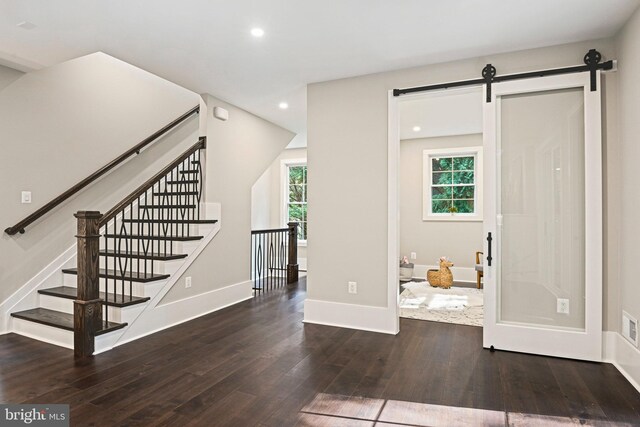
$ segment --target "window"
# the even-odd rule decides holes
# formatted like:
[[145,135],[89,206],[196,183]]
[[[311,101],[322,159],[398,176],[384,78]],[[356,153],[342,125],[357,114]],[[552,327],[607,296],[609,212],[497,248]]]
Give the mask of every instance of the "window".
[[482,191],[481,187],[482,179],[482,167],[481,147],[471,147],[460,149],[438,150],[424,150],[423,167],[424,181],[423,220],[480,220],[482,215]]
[[284,163],[285,187],[284,198],[285,202],[284,207],[284,222],[299,222],[298,233],[298,240],[304,244],[307,239],[307,168],[306,163],[299,161],[289,161]]

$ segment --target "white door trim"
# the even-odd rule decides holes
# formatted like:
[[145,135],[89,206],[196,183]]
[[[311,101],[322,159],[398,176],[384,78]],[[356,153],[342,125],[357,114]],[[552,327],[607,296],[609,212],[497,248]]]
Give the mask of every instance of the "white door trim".
[[[585,245],[586,315],[584,331],[569,331],[537,326],[507,324],[498,322],[498,296],[496,286],[496,264],[500,262],[495,244],[493,248],[494,261],[490,268],[484,260],[485,298],[485,313],[483,333],[483,346],[521,352],[595,361],[601,361],[602,357],[602,160],[600,71],[597,72],[598,91],[590,91],[590,76],[588,72],[504,82],[492,85],[491,103],[486,103],[484,108],[485,186],[485,237],[489,231],[496,237],[496,194],[498,186],[496,151],[500,113],[500,96],[570,88],[584,88],[585,150]],[[483,253],[488,254],[487,241]]]
[[388,238],[387,242],[388,248],[388,288],[387,307],[388,323],[394,326],[396,335],[399,331],[399,250],[400,246],[399,227],[399,211],[400,207],[399,196],[399,173],[400,151],[399,118],[398,98],[393,95],[393,91],[389,89],[388,94],[388,206]]

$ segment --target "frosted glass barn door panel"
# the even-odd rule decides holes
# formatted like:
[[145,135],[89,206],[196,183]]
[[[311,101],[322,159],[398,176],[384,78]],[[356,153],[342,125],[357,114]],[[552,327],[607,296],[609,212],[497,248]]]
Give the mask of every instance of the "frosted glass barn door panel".
[[[584,103],[582,88],[501,97],[501,113],[499,175],[501,184],[498,214],[503,219],[497,230],[496,242],[500,255],[497,278],[498,295],[500,300],[499,321],[584,330],[585,314],[584,194]],[[566,313],[558,313],[557,299],[568,300]]]
[[491,267],[486,263],[485,288],[486,298],[485,347],[590,360],[601,360],[601,197],[599,92],[590,92],[588,73],[503,83],[495,85],[492,105],[485,106],[485,151],[491,159],[484,169],[492,168],[485,184],[486,194],[485,231],[492,234],[493,261]]

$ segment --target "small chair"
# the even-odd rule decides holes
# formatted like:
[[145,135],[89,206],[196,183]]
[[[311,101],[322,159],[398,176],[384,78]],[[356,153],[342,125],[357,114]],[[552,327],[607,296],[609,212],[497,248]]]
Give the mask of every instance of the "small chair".
[[483,277],[483,264],[481,261],[481,255],[483,255],[483,252],[476,252],[476,261],[475,268],[477,276],[477,288],[481,290],[482,286],[481,280]]

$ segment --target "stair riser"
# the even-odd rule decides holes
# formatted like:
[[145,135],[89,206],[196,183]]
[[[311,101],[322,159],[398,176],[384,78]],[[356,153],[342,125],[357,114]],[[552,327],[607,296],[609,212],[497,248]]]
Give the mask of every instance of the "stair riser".
[[[189,234],[190,235],[203,235],[203,227],[210,224],[191,224],[187,225],[177,224],[173,224],[169,227],[168,225],[165,232],[165,228],[163,228],[163,224],[151,224],[125,223],[125,229],[127,234],[136,235],[140,233],[144,235],[178,235],[180,236]],[[116,234],[122,234],[120,225],[117,225]],[[101,244],[104,244],[104,238],[101,238]],[[110,247],[112,243],[112,239],[109,239]]]
[[[107,257],[107,269],[116,271],[120,271],[121,266],[127,271],[135,272],[139,271],[151,274],[152,263],[153,265],[153,274],[173,274],[178,270],[184,261],[184,259],[179,259],[167,261],[155,261],[147,260],[139,259]],[[104,262],[105,258],[101,256],[100,261],[100,267],[105,268]]]
[[[67,348],[73,349],[74,345],[74,332],[33,322],[27,320],[15,318],[11,318],[11,324],[12,332],[30,338]],[[95,354],[110,349],[113,344],[122,334],[124,330],[120,330],[95,337]]]
[[[145,307],[147,302],[124,307],[105,306],[107,307],[109,316],[109,321],[120,323],[129,323],[134,321],[139,314]],[[39,297],[39,307],[49,309],[66,313],[73,314],[74,305],[72,299],[63,298],[40,294]],[[103,311],[105,308],[103,305]]]
[[11,324],[12,332],[31,338],[71,349],[73,349],[74,341],[73,332],[58,328],[22,319],[15,318],[11,317]]
[[[166,280],[144,283],[133,282],[132,287],[132,292],[134,296],[150,296],[149,289],[159,283],[164,284]],[[77,276],[70,274],[64,274],[64,278],[63,285],[76,288],[77,286]],[[114,285],[113,279],[109,279],[108,284],[110,294],[114,292]],[[100,278],[100,291],[105,293],[105,279]],[[129,282],[125,282],[125,294],[129,296]],[[121,293],[121,282],[117,282],[117,293]]]
[[62,312],[66,313],[73,314],[73,300],[64,298],[56,297],[48,295],[39,294],[38,299],[39,297],[39,307]]

